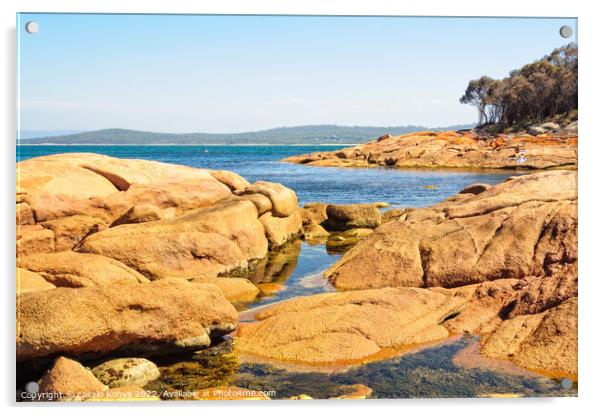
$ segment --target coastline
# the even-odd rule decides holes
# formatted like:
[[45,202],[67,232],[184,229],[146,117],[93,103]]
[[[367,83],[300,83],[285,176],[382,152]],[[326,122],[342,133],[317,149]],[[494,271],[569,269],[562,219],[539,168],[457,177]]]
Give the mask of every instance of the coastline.
[[157,144],[88,144],[75,144],[53,143],[35,144],[17,143],[17,147],[22,146],[40,147],[51,146],[63,146],[72,147],[76,146],[89,147],[95,147],[118,146],[126,147],[130,146],[135,147],[143,147],[147,146],[152,147],[159,147],[163,146],[168,147],[219,147],[223,146],[234,147],[330,147],[353,146],[361,143],[322,144],[309,144],[305,143],[299,144],[282,144],[260,143],[254,144],[250,143],[236,144],[223,143],[225,144],[181,144],[177,143]]

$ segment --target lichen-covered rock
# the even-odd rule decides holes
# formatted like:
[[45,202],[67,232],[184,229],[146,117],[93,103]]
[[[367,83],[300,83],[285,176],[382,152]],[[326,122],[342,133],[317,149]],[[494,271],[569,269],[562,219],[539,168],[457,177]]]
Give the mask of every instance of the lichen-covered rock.
[[577,164],[577,142],[576,131],[568,130],[563,133],[555,133],[545,128],[538,127],[529,130],[529,134],[509,135],[500,134],[493,140],[481,139],[475,131],[451,132],[418,132],[376,140],[338,151],[321,152],[289,157],[282,161],[311,166],[336,167],[364,167],[383,166],[401,168],[431,168],[442,167],[465,168],[541,169],[562,167],[575,169]]
[[144,386],[148,383],[160,377],[160,372],[157,366],[152,362],[143,358],[119,358],[106,361],[92,368],[92,372],[95,377],[110,388],[117,388],[130,385]]
[[239,315],[215,285],[191,283],[181,279],[172,278],[146,284],[132,283],[118,283],[73,289],[65,288],[34,292],[21,296],[17,311],[17,360],[22,361],[62,354],[74,356],[103,354],[117,350],[156,352],[203,348],[209,345],[212,337],[223,335],[235,329]]
[[215,179],[224,184],[232,191],[243,191],[250,186],[249,182],[238,174],[229,171],[223,170],[213,170],[209,172]]
[[245,200],[250,200],[256,206],[259,216],[260,216],[267,212],[271,212],[272,208],[272,203],[269,198],[261,194],[257,193],[251,193],[247,194],[243,194],[238,197]]

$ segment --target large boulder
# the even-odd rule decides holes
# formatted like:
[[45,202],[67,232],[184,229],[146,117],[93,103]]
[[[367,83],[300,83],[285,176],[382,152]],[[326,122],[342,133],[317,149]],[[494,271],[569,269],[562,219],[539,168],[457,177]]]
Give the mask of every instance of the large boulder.
[[43,273],[46,280],[57,286],[64,287],[81,287],[102,284],[111,284],[123,282],[150,282],[138,272],[113,259],[104,256],[67,251],[54,253],[42,253],[35,255],[21,256],[18,261],[19,266],[34,272]]
[[226,172],[216,172],[184,166],[144,160],[130,160],[114,158],[97,154],[80,153],[70,153],[34,158],[18,163],[19,177],[20,200],[27,203],[33,211],[36,221],[46,221],[74,215],[88,215],[109,224],[117,219],[134,206],[148,204],[162,210],[179,214],[191,209],[210,205],[231,195],[230,185],[236,187],[235,183],[246,183],[244,179],[234,173]]
[[277,183],[258,182],[252,185],[234,172],[206,170],[145,160],[129,160],[88,153],[73,153],[34,158],[18,164],[19,184],[17,191],[17,257],[49,252],[74,251],[97,254],[115,259],[152,279],[167,277],[211,277],[235,270],[248,268],[249,263],[265,256],[269,247],[276,248],[299,234],[301,226],[296,194],[290,189]]
[[326,229],[340,231],[355,228],[377,228],[381,223],[381,215],[379,210],[372,204],[355,204],[353,205],[328,205],[326,209],[327,220],[325,225]]
[[37,194],[61,194],[74,199],[87,199],[93,197],[102,197],[110,195],[118,191],[115,185],[105,177],[85,167],[81,167],[72,161],[85,159],[79,155],[71,154],[64,156],[58,155],[41,157],[19,162],[17,166],[19,173],[19,186],[28,197]]
[[215,285],[191,283],[180,279],[165,279],[148,284],[119,283],[74,289],[63,288],[34,292],[21,296],[17,312],[17,361],[23,361],[62,354],[74,356],[98,355],[118,350],[126,350],[152,352],[197,349],[210,345],[211,339],[234,330],[238,321],[238,314]]
[[374,233],[356,245],[324,274],[338,289],[357,289],[393,286],[433,286],[454,287],[502,278],[523,278],[528,276],[549,275],[565,268],[576,260],[577,204],[576,173],[567,171],[553,171],[512,178],[477,195],[463,194],[429,208],[411,210],[377,228]]
[[322,364],[374,358],[380,351],[445,339],[448,335],[447,329],[440,324],[446,317],[455,312],[467,300],[463,297],[417,288],[385,288],[374,290],[328,293],[292,299],[277,304],[256,314],[257,322],[241,325],[236,346],[239,352],[256,357],[307,364]]
[[142,223],[122,225],[104,230],[87,237],[78,249],[82,252],[94,253],[116,259],[152,279],[171,277],[179,277],[191,279],[200,276],[213,276],[239,268],[246,268],[250,261],[265,256],[267,252],[268,242],[264,234],[264,227],[257,217],[257,210],[252,202],[244,200],[228,200],[212,206],[191,211],[174,218]]

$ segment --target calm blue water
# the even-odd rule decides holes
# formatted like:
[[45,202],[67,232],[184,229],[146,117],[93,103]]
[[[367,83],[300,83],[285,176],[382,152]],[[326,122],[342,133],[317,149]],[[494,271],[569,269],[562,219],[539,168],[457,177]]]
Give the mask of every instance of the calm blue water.
[[[44,155],[71,152],[93,152],[121,158],[138,158],[180,164],[202,168],[231,170],[243,176],[249,181],[264,180],[282,183],[296,191],[301,204],[316,201],[334,203],[364,203],[385,201],[395,205],[416,207],[429,205],[440,201],[456,193],[469,184],[477,182],[496,184],[517,172],[489,171],[422,170],[399,170],[380,168],[364,169],[311,167],[278,162],[284,157],[317,151],[328,151],[342,148],[342,146],[125,146],[17,146],[17,161]],[[437,186],[434,190],[425,186]]]

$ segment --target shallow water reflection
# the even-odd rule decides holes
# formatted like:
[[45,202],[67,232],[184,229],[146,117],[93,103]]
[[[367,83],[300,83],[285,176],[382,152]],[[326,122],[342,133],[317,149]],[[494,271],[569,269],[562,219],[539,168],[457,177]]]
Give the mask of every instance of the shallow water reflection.
[[311,245],[300,240],[296,240],[269,254],[266,258],[254,265],[251,271],[242,275],[256,284],[261,291],[260,296],[253,302],[243,308],[254,308],[295,297],[315,294],[328,291],[333,291],[334,289],[323,276],[322,272],[338,260],[341,256],[342,252],[327,252],[325,245]]

